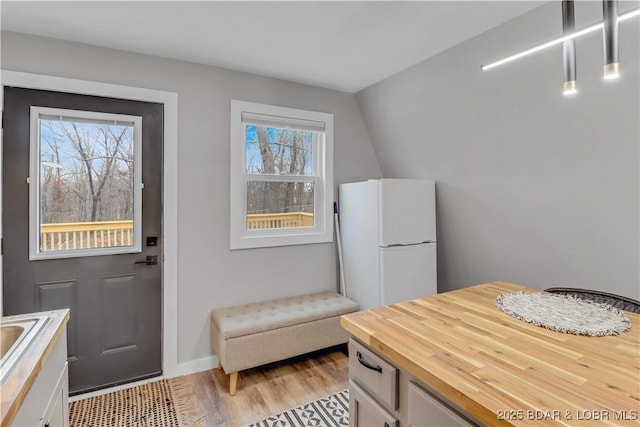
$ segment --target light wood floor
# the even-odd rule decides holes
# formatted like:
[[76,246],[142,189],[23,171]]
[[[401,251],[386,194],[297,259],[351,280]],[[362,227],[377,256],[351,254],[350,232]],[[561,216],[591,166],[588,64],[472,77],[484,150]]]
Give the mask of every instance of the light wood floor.
[[236,396],[228,395],[229,377],[217,369],[189,375],[193,392],[197,397],[201,412],[206,418],[206,426],[243,426],[314,400],[346,389],[348,384],[348,361],[346,344],[344,345],[257,368],[240,372]]

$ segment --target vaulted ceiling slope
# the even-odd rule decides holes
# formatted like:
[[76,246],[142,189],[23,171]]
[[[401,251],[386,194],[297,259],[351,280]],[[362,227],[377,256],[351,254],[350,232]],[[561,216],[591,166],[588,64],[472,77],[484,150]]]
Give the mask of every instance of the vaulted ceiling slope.
[[356,92],[502,23],[542,5],[547,1],[386,1],[355,2],[347,1],[102,1],[4,1],[0,1],[2,29],[221,67],[349,92]]

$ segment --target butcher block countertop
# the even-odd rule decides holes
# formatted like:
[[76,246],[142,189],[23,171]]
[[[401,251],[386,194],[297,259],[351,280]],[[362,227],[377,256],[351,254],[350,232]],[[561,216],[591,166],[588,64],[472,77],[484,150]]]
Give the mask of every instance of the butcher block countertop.
[[2,427],[11,425],[23,402],[63,331],[69,319],[69,309],[58,310],[1,317],[0,324],[10,324],[14,322],[31,319],[37,316],[47,316],[48,320],[24,352],[0,387],[0,423]]
[[441,294],[342,316],[340,325],[352,335],[398,367],[406,371],[439,393],[459,408],[489,426],[640,426],[640,315],[625,311],[632,324],[631,330],[617,336],[589,337],[556,332],[529,324],[511,317],[496,308],[495,299],[499,294],[520,291],[541,292],[538,290],[504,282],[492,282]]

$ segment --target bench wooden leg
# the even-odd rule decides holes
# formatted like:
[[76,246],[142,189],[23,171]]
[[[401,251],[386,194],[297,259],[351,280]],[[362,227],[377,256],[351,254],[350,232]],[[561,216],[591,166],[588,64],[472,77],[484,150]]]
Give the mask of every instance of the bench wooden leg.
[[224,369],[220,361],[219,361],[217,366],[217,370],[218,369],[223,373],[224,373]]
[[231,396],[235,395],[237,386],[238,378],[238,372],[237,372],[230,373],[230,375],[229,392]]

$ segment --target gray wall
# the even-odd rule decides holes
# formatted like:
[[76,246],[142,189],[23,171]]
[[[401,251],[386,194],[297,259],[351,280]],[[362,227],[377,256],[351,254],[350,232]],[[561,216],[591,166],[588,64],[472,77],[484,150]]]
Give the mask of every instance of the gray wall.
[[334,178],[337,190],[338,183],[380,177],[381,170],[370,143],[354,95],[297,84],[223,69],[9,32],[2,32],[1,56],[3,69],[150,88],[178,93],[178,203],[178,254],[178,317],[179,363],[210,356],[208,313],[215,307],[337,288],[335,244],[322,244],[237,251],[229,252],[229,116],[230,100],[235,99],[334,113]]
[[[577,39],[577,67],[579,94],[571,99],[562,95],[562,50],[559,46],[484,73],[479,66],[561,34],[561,2],[552,2],[455,47],[360,92],[356,95],[385,177],[435,178],[437,185],[439,291],[445,291],[493,280],[506,280],[538,288],[561,286],[597,288],[639,299],[639,119],[640,115],[639,64],[639,19],[620,23],[621,80],[605,81],[601,78],[603,57],[601,31]],[[601,2],[576,2],[577,28],[602,19]],[[638,2],[620,4],[620,11],[639,6]]]

